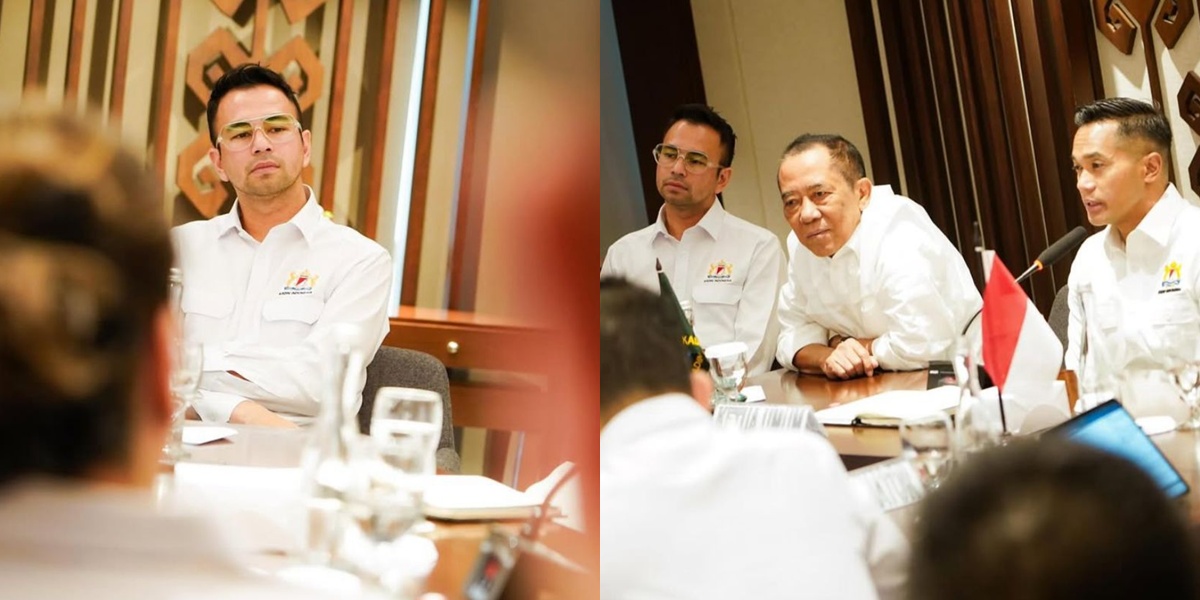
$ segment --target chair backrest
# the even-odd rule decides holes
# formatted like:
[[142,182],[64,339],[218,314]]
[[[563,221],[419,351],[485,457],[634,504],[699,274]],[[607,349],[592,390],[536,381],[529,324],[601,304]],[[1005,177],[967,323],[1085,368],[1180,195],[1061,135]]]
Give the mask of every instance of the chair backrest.
[[1068,291],[1068,286],[1064,285],[1057,292],[1050,312],[1048,321],[1051,328],[1062,343],[1064,350],[1066,349],[1067,343],[1069,316]]
[[368,433],[375,399],[379,389],[383,387],[402,387],[429,390],[438,393],[443,398],[443,417],[442,432],[437,454],[437,465],[440,470],[456,473],[460,470],[460,460],[455,448],[449,382],[445,366],[437,358],[423,352],[388,346],[381,346],[366,370],[366,380],[363,392],[363,400],[358,415],[359,428],[364,433]]

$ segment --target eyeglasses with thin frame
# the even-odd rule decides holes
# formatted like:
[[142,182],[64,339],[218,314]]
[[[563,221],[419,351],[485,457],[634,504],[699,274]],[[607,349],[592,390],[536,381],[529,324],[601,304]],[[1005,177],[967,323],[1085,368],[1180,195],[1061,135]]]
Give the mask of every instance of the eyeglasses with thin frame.
[[276,144],[288,143],[294,140],[301,127],[297,119],[288,113],[279,113],[246,120],[231,122],[223,127],[217,140],[217,145],[222,145],[230,151],[239,151],[244,150],[251,146],[256,132],[261,131],[267,140]]
[[667,144],[658,144],[653,150],[653,155],[657,164],[668,167],[673,165],[682,157],[685,170],[691,174],[698,174],[712,167],[725,168],[718,163],[709,161],[708,156],[701,152],[695,151],[684,151],[675,146]]

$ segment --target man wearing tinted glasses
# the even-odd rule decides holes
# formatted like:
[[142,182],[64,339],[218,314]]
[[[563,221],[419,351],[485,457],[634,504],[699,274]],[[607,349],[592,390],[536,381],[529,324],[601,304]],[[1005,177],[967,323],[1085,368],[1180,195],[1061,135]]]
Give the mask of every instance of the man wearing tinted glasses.
[[776,295],[786,273],[780,241],[771,232],[725,212],[717,196],[730,182],[736,137],[731,126],[709,106],[690,104],[677,108],[660,143],[651,152],[657,164],[656,185],[664,201],[655,224],[622,237],[608,249],[600,276],[619,276],[658,292],[656,261],[660,263],[680,301],[690,302],[696,335],[704,346],[739,340],[747,344],[748,375],[769,371],[774,351],[777,327],[774,315]]
[[203,344],[204,371],[195,410],[205,420],[289,427],[307,423],[317,414],[321,395],[320,348],[334,324],[349,323],[359,327],[358,349],[369,362],[388,331],[387,304],[393,270],[387,250],[350,228],[326,220],[312,190],[301,179],[301,170],[310,163],[311,133],[300,124],[301,111],[294,91],[279,73],[252,63],[231,69],[215,83],[206,109],[213,147],[208,154],[219,176],[234,187],[238,196],[229,213],[179,226],[173,231],[184,279],[183,305],[187,341]]

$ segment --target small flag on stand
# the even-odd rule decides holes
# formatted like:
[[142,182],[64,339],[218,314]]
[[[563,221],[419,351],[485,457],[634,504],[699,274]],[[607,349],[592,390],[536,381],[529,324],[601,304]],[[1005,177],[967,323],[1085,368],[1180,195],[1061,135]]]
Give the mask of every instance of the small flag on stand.
[[[995,256],[983,296],[982,329],[984,367],[1001,393],[1026,383],[1052,381],[1056,378],[1062,357],[1062,345],[1048,324],[999,258]],[[1001,402],[1001,418],[1005,417]]]
[[694,332],[692,325],[684,312],[670,283],[662,269],[661,262],[656,259],[656,267],[660,288],[660,295],[668,299],[676,307],[684,332],[682,343],[686,347],[690,357],[693,370],[708,370],[709,366],[703,350]]

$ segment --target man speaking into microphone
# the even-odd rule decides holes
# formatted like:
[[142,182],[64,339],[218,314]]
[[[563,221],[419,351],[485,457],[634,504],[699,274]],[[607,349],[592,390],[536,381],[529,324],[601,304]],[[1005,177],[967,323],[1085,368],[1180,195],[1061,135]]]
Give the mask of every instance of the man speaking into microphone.
[[776,357],[786,367],[839,380],[872,375],[878,370],[913,370],[925,368],[930,361],[951,359],[960,327],[981,307],[982,300],[960,253],[915,201],[893,193],[890,186],[872,186],[859,150],[842,136],[806,134],[795,139],[785,151],[777,176],[785,217],[793,230],[788,239],[789,277],[780,294],[778,310],[781,328]]
[[1085,241],[1073,262],[1068,281],[1070,317],[1065,367],[1078,371],[1085,340],[1088,348],[1087,375],[1113,376],[1131,362],[1168,366],[1163,362],[1179,359],[1195,360],[1196,333],[1200,320],[1197,298],[1200,268],[1200,210],[1183,198],[1168,178],[1172,133],[1164,117],[1150,104],[1127,98],[1109,98],[1079,108],[1074,115],[1078,128],[1073,141],[1072,160],[1079,193],[1091,225],[1106,227]]

